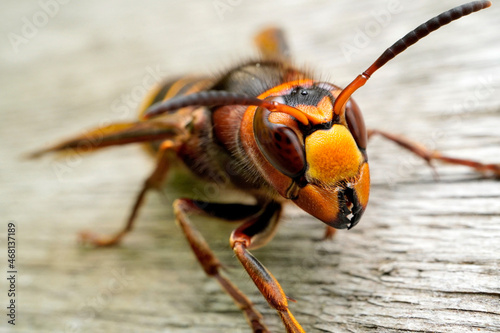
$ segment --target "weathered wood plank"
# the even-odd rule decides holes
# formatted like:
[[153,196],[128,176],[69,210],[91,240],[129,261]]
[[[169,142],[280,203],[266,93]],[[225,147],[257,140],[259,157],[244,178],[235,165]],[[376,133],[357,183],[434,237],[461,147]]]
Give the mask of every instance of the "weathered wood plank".
[[[8,220],[18,223],[19,283],[17,332],[248,332],[247,324],[229,298],[202,272],[173,221],[170,205],[150,194],[135,231],[120,247],[102,250],[81,248],[75,241],[77,232],[87,228],[110,233],[121,226],[137,190],[153,164],[137,146],[112,149],[74,159],[19,160],[22,154],[99,123],[133,118],[142,92],[159,77],[190,72],[215,73],[241,58],[255,55],[251,41],[252,34],[264,25],[273,24],[285,27],[298,63],[306,63],[325,79],[344,86],[399,37],[437,13],[457,5],[458,1],[319,1],[315,2],[213,1],[168,2],[148,1],[138,4],[123,0],[72,2],[48,9],[36,1],[3,0],[0,24],[3,35],[0,87],[1,137],[0,206],[3,242]],[[369,146],[373,185],[370,206],[359,226],[348,232],[339,232],[333,242],[317,242],[323,231],[321,223],[291,206],[287,209],[285,223],[273,242],[254,253],[282,282],[285,292],[299,301],[291,307],[308,332],[500,332],[500,183],[491,179],[482,179],[464,168],[438,167],[439,182],[424,164],[393,145],[377,138]],[[402,133],[453,155],[500,163],[500,80],[499,8],[494,7],[450,25],[414,46],[380,71],[355,95],[369,126]],[[240,268],[226,243],[233,226],[204,219],[195,220],[223,262],[234,266],[229,275],[254,300],[274,332],[282,331],[281,323]],[[7,33],[21,34],[26,21],[43,20],[44,7],[53,14],[14,50]],[[384,27],[376,30],[377,17],[390,8],[393,12]],[[232,3],[220,17],[213,4]],[[363,40],[359,33],[372,26],[372,36]],[[0,324],[1,331],[11,331],[4,318]],[[2,278],[1,292],[5,301],[7,286]],[[346,44],[354,52],[346,57]]]

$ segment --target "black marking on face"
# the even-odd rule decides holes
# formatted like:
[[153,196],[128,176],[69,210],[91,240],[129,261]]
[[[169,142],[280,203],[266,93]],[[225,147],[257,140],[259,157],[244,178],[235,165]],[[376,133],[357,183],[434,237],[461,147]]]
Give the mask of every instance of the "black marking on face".
[[289,95],[284,95],[285,104],[295,107],[301,105],[306,105],[317,106],[322,99],[327,96],[331,99],[333,104],[334,99],[332,95],[329,91],[322,88],[314,86],[306,88],[298,86],[294,88]]

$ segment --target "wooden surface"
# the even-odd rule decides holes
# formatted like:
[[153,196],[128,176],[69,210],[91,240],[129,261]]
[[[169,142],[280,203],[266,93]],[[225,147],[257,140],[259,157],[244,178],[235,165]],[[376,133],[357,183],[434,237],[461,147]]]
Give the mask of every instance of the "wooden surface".
[[[2,301],[1,332],[114,332],[237,333],[250,331],[241,314],[214,281],[205,277],[176,226],[169,206],[153,193],[149,197],[134,231],[120,247],[98,250],[78,246],[75,234],[85,228],[109,234],[121,227],[135,195],[153,164],[139,147],[130,146],[72,159],[48,157],[37,161],[23,161],[21,155],[103,122],[132,119],[141,93],[158,77],[188,73],[216,73],[242,58],[256,55],[250,38],[259,28],[272,24],[285,27],[297,62],[315,70],[321,78],[345,86],[389,45],[417,25],[460,1],[400,1],[398,11],[390,16],[388,24],[363,42],[357,34],[375,21],[374,13],[389,8],[389,1],[186,1],[129,1],[73,1],[51,8],[53,16],[15,51],[8,38],[10,32],[20,35],[25,24],[43,11],[40,3],[50,2],[3,0],[0,6],[1,47],[0,78],[0,186],[1,238],[4,245],[7,222],[14,220],[18,228],[18,315],[15,329],[5,323],[6,285],[4,278],[0,286]],[[340,231],[332,242],[317,242],[323,231],[323,224],[292,206],[286,208],[286,221],[271,244],[253,252],[279,279],[288,295],[299,301],[290,306],[307,332],[500,332],[500,182],[482,178],[464,168],[437,167],[441,180],[435,181],[429,168],[392,144],[377,138],[368,146],[373,182],[369,207],[360,224],[350,231]],[[355,96],[369,126],[402,133],[452,155],[500,163],[500,7],[496,3],[489,9],[458,21],[422,41],[379,71]],[[232,225],[196,218],[197,224],[223,262],[232,267],[228,276],[255,301],[273,332],[283,331],[276,313],[268,307],[229,250],[228,239]],[[347,59],[339,45],[356,45],[360,47]],[[213,5],[228,5],[220,16]],[[2,269],[6,271],[6,255],[2,244]]]

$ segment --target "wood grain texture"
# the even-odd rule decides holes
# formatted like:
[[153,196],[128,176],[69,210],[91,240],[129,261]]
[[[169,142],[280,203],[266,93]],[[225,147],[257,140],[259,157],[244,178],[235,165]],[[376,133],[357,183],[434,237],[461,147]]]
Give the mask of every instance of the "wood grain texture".
[[[344,86],[399,37],[431,17],[460,3],[456,1],[265,1],[141,1],[71,1],[54,7],[54,1],[1,1],[0,84],[1,139],[0,186],[1,238],[4,245],[7,221],[17,222],[19,261],[18,326],[7,325],[2,311],[1,332],[110,332],[237,333],[250,331],[240,312],[214,282],[204,276],[174,222],[170,205],[154,194],[149,195],[134,232],[119,247],[100,250],[84,248],[76,244],[76,233],[84,228],[109,233],[121,227],[135,195],[153,164],[138,146],[129,146],[71,159],[49,157],[34,161],[23,161],[21,155],[103,122],[131,119],[146,88],[161,77],[193,73],[217,73],[240,59],[256,56],[251,39],[256,30],[271,24],[285,28],[296,62],[314,70],[320,78]],[[431,170],[414,157],[378,137],[368,146],[373,180],[370,205],[360,224],[350,231],[340,231],[332,242],[318,242],[324,225],[294,207],[286,207],[286,221],[271,244],[253,252],[281,282],[286,293],[298,301],[290,307],[307,332],[500,332],[500,182],[479,177],[463,167],[438,166],[439,180],[434,180]],[[491,8],[460,20],[431,35],[389,63],[354,95],[369,126],[404,134],[454,156],[500,163],[500,8],[496,2]],[[234,226],[202,218],[194,220],[223,262],[231,266],[229,276],[258,306],[273,332],[283,331],[276,313],[270,309],[230,252],[227,239]],[[21,34],[25,23],[36,19],[39,26],[17,49],[9,42],[9,33]],[[6,301],[6,279],[1,279],[2,309]],[[213,5],[229,5],[220,16]],[[46,24],[42,24],[44,11],[50,11]],[[346,58],[345,45],[355,51]],[[360,31],[371,34],[369,38],[360,38]],[[380,13],[392,9],[390,17]],[[171,200],[180,194],[171,191]]]

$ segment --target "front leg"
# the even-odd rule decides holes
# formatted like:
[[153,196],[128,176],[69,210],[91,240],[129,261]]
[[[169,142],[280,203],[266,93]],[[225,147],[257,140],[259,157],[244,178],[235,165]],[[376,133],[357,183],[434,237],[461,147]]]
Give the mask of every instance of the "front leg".
[[262,316],[245,294],[238,289],[228,278],[221,274],[221,268],[222,264],[212,251],[204,238],[189,221],[188,215],[193,213],[202,214],[206,214],[232,221],[250,218],[261,210],[261,206],[251,206],[236,204],[217,204],[198,201],[187,199],[177,199],[173,204],[177,222],[184,234],[196,257],[207,275],[216,279],[224,290],[232,297],[237,306],[241,309],[254,333],[269,333],[269,331],[263,322]]
[[268,230],[268,225],[275,224],[279,217],[281,210],[281,205],[276,203],[269,203],[262,215],[254,219],[249,220],[233,232],[230,239],[230,244],[237,257],[271,307],[276,309],[281,318],[288,333],[306,333],[291,313],[288,307],[288,299],[277,280],[247,249],[253,247],[255,240],[260,239],[260,235]]
[[432,167],[432,162],[436,160],[449,164],[460,165],[469,167],[482,174],[490,174],[500,179],[500,164],[487,164],[467,159],[456,158],[444,155],[437,151],[430,150],[419,143],[413,141],[404,136],[394,134],[380,130],[372,129],[368,131],[368,137],[370,138],[374,135],[379,135],[389,140],[410,151],[423,159]]

